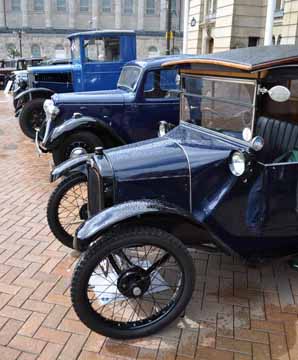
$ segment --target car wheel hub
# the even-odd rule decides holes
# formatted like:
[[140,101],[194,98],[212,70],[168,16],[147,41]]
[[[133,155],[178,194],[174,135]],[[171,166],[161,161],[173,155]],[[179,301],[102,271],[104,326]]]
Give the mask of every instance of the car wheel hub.
[[75,147],[75,148],[71,150],[70,157],[71,159],[74,158],[87,154],[87,150],[85,148],[81,147]]
[[145,294],[148,290],[150,286],[151,282],[150,275],[147,275],[146,271],[138,267],[134,267],[136,268],[129,269],[125,271],[119,276],[117,284],[118,290],[125,296],[129,298],[136,298],[140,297]]

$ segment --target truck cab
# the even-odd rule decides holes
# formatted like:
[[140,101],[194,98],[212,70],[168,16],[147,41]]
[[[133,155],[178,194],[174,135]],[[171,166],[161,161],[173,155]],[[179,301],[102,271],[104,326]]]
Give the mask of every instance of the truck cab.
[[14,103],[16,111],[16,116],[19,116],[20,125],[25,135],[31,138],[35,138],[35,130],[40,127],[45,118],[43,110],[43,104],[44,100],[48,99],[55,93],[77,92],[114,89],[116,87],[119,76],[123,66],[127,62],[136,58],[136,36],[135,31],[105,30],[103,31],[94,31],[74,33],[69,36],[71,52],[71,64],[60,65],[56,66],[42,66],[29,68],[28,73],[28,87],[25,91],[18,92],[18,88],[14,93]]

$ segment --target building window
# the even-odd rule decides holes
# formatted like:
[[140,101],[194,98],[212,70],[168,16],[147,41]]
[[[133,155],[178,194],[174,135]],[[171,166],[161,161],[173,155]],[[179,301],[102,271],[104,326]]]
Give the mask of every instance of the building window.
[[11,0],[11,10],[14,11],[20,11],[21,9],[21,1],[19,0]]
[[32,57],[41,57],[41,49],[39,45],[37,44],[33,44],[31,47],[31,53]]
[[102,0],[102,12],[105,13],[111,13],[111,0]]
[[159,52],[158,48],[154,46],[150,46],[148,49],[148,57],[154,57],[159,56]]
[[146,15],[155,15],[155,0],[146,0]]
[[89,0],[80,0],[80,11],[83,12],[88,12],[89,10]]
[[214,16],[216,14],[217,10],[217,0],[208,0],[207,7],[207,17]]
[[[259,46],[259,44],[260,38],[258,37],[249,37],[248,40],[248,47],[254,47]],[[273,41],[275,42],[275,38]]]
[[274,17],[276,18],[280,18],[283,17],[284,13],[284,0],[276,0],[276,5]]
[[34,0],[33,3],[33,7],[34,11],[35,11],[39,12],[44,11],[44,1],[42,0]]
[[66,11],[66,0],[56,0],[56,7],[57,11],[62,12]]
[[123,11],[124,15],[133,15],[133,13],[134,1],[132,0],[124,0],[123,7]]
[[175,0],[171,0],[171,10],[172,14],[177,16],[177,1]]

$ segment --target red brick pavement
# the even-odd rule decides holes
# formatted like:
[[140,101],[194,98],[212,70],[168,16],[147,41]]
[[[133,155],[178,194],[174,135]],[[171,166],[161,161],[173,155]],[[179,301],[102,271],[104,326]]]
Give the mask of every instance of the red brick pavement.
[[46,223],[45,210],[48,197],[54,186],[49,183],[49,158],[37,159],[33,143],[23,136],[13,115],[9,99],[0,94],[0,281],[0,360],[24,359],[101,360],[105,359],[180,360],[194,359],[215,360],[265,360],[269,359],[298,360],[298,274],[282,263],[255,268],[248,268],[235,259],[220,255],[195,252],[197,270],[196,291],[184,317],[154,337],[124,342],[111,340],[91,332],[79,322],[71,307],[69,295],[69,283],[75,260],[68,249],[60,245],[50,233]]

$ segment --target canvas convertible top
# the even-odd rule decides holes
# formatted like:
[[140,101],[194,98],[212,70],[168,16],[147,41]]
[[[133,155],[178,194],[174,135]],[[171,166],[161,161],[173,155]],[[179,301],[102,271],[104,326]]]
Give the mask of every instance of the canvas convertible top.
[[170,61],[164,64],[164,66],[173,66],[186,67],[195,69],[197,64],[205,69],[213,70],[218,67],[231,68],[239,71],[250,72],[265,70],[273,67],[297,64],[298,66],[298,47],[293,45],[283,45],[279,46],[269,46],[244,48],[232,50],[205,55],[195,56],[175,61]]

